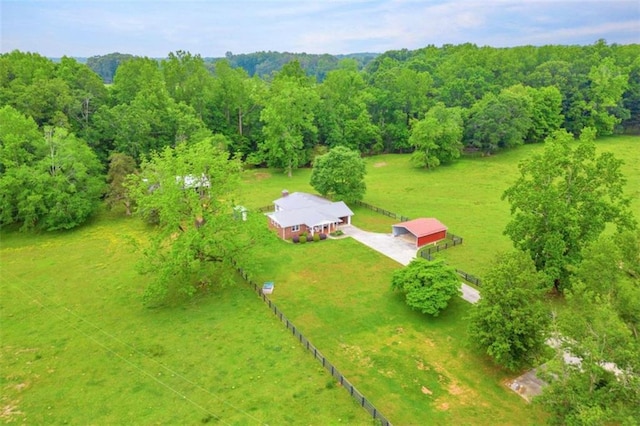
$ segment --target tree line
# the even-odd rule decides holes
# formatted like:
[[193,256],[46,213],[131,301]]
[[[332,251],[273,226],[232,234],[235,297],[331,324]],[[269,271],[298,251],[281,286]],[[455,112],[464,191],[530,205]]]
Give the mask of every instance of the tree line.
[[[502,48],[478,47],[472,44],[431,46],[416,50],[389,51],[363,63],[363,57],[333,61],[320,80],[305,70],[313,60],[300,61],[304,54],[264,77],[232,65],[232,61],[244,66],[260,56],[230,55],[212,64],[189,52],[177,51],[160,60],[117,54],[109,62],[92,61],[113,73],[113,84],[106,85],[90,67],[65,57],[56,63],[35,53],[15,51],[0,56],[0,104],[8,120],[3,126],[2,151],[12,151],[14,162],[1,158],[2,181],[9,194],[3,223],[29,223],[27,212],[36,208],[18,200],[18,196],[29,198],[22,178],[17,177],[18,166],[31,167],[45,158],[71,159],[50,147],[55,139],[74,139],[99,161],[99,165],[88,169],[105,172],[113,155],[129,155],[137,166],[152,154],[185,141],[192,143],[213,138],[231,155],[253,165],[280,168],[290,175],[298,168],[311,165],[315,157],[339,145],[366,155],[387,152],[413,152],[413,162],[420,167],[432,168],[456,160],[465,149],[489,155],[521,144],[540,142],[560,128],[576,136],[589,126],[599,135],[638,130],[640,113],[640,45],[609,45],[602,40],[590,46],[555,46]],[[53,167],[58,173],[69,168]]]

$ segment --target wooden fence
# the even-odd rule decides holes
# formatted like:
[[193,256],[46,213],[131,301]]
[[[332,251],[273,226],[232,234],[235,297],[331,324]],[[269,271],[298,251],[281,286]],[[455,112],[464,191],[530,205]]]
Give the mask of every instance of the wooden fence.
[[361,201],[355,201],[354,204],[368,209],[392,218],[400,220],[402,222],[409,221],[410,218],[403,216],[375,206],[369,204]]
[[378,424],[385,426],[391,426],[390,421],[348,380],[299,330],[268,297],[267,295],[262,292],[262,287],[254,282],[248,277],[247,273],[236,265],[236,268],[243,278],[258,294],[267,305],[272,312],[286,327],[307,351],[311,353],[314,357],[351,396],[355,399],[357,403],[367,411]]
[[[463,238],[450,233],[448,233],[447,238],[431,247],[429,247],[420,251],[420,256],[430,261],[433,260],[433,254],[446,249],[463,243]],[[411,220],[409,218],[389,211],[360,201],[356,201],[355,204],[392,218],[398,219],[403,222]],[[478,278],[461,270],[456,269],[456,272],[467,281],[477,286],[481,286],[481,280]]]

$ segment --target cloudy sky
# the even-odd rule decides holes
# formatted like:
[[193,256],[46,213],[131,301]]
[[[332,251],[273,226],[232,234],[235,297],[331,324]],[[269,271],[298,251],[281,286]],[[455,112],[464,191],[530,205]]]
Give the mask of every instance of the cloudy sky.
[[223,56],[225,52],[248,53],[259,51],[280,51],[318,53],[382,52],[392,49],[415,49],[429,45],[456,44],[468,42],[499,47],[522,45],[565,44],[591,44],[600,39],[619,44],[640,43],[640,2],[636,0],[421,0],[208,0],[193,1],[161,0],[65,0],[0,0],[1,53],[17,49],[54,57],[63,55],[85,57],[115,52],[163,58],[171,51],[185,50],[207,57]]

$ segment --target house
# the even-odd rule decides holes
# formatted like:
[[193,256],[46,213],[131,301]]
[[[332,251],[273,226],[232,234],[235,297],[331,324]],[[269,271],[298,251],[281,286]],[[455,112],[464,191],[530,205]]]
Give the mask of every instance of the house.
[[275,230],[281,239],[290,239],[303,233],[312,236],[316,233],[328,234],[337,230],[338,226],[351,223],[351,218],[354,214],[343,201],[334,202],[312,194],[297,192],[289,194],[286,190],[282,192],[282,197],[274,201],[275,211],[267,214],[270,229]]
[[394,237],[408,237],[415,242],[417,248],[421,247],[427,244],[435,242],[446,238],[447,230],[446,226],[436,219],[432,218],[419,218],[416,219],[392,225],[392,233]]

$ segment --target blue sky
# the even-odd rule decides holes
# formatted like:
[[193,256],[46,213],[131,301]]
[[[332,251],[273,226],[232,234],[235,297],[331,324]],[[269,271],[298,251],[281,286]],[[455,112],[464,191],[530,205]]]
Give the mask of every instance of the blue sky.
[[430,45],[470,43],[500,47],[521,45],[568,44],[591,44],[600,39],[619,44],[640,43],[640,2],[636,0],[583,1],[569,0],[441,0],[437,1],[397,0],[253,0],[170,1],[166,0],[88,0],[62,1],[0,0],[1,33],[0,52],[15,50],[37,52],[48,57],[69,56],[90,56],[116,52],[155,57],[165,57],[170,51],[185,50],[207,57],[223,56],[228,50],[234,53],[249,53],[257,51],[280,51],[335,54],[361,52],[382,52],[392,49],[414,49]]

